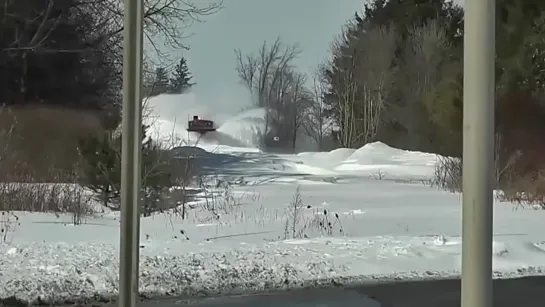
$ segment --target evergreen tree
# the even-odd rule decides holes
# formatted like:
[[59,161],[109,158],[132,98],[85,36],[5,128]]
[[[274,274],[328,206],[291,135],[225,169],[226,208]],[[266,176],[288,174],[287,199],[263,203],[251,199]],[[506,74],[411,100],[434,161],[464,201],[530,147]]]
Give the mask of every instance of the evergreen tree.
[[[117,210],[120,193],[121,177],[121,153],[122,135],[114,136],[108,133],[101,137],[91,136],[80,140],[81,170],[83,180],[82,184],[97,194],[96,198],[102,202],[104,206]],[[141,163],[142,201],[142,214],[148,215],[157,210],[158,205],[168,188],[174,185],[175,181],[173,174],[174,170],[171,166],[167,155],[163,155],[163,151],[157,143],[146,135],[150,126],[142,125],[142,159]]]
[[463,9],[452,1],[442,0],[392,0],[388,1],[382,0],[374,0],[364,5],[364,12],[363,17],[356,17],[357,23],[361,24],[382,25],[394,25],[403,38],[408,34],[407,31],[411,28],[417,26],[422,26],[431,20],[440,20],[445,26],[448,38],[456,39],[455,43],[458,45],[462,43],[461,29],[463,28],[463,19],[464,13]]
[[153,80],[153,84],[151,86],[151,92],[150,96],[155,96],[169,92],[169,74],[165,67],[158,67],[155,71],[155,75]]
[[[374,46],[369,43],[379,39],[376,34],[387,29],[394,32],[396,36],[393,45],[394,54],[389,67],[380,69],[388,69],[395,81],[388,85],[383,97],[387,103],[381,115],[381,122],[376,138],[391,145],[413,150],[436,151],[436,140],[429,136],[426,109],[422,102],[429,89],[422,90],[420,99],[413,97],[410,104],[406,94],[411,88],[406,81],[413,80],[410,75],[419,75],[418,68],[407,69],[413,53],[417,52],[420,46],[413,46],[415,29],[424,29],[433,22],[445,32],[444,37],[449,47],[442,58],[441,65],[449,68],[437,68],[436,73],[441,75],[446,79],[458,81],[456,74],[462,54],[462,32],[463,10],[448,0],[373,0],[364,6],[364,15],[356,15],[337,42],[339,47],[333,55],[330,64],[323,73],[328,86],[324,99],[330,116],[336,120],[340,127],[353,124],[344,122],[355,121],[359,124],[367,106],[365,102],[369,94],[365,89],[374,86],[362,72],[368,70],[373,73],[374,66],[369,67],[368,56],[380,58],[381,54],[374,54]],[[349,114],[340,114],[338,110],[346,110],[337,107],[339,94],[344,92],[352,94],[353,100]],[[449,96],[456,92],[456,86],[452,86],[441,86],[452,91]],[[425,47],[429,49],[435,43],[432,36]],[[437,101],[443,102],[443,95],[439,92]],[[412,113],[410,118],[406,115],[409,109]],[[439,51],[431,53],[437,55]],[[385,36],[382,40],[389,39]],[[422,73],[428,73],[422,69]],[[352,88],[358,89],[352,92]]]
[[179,63],[177,64],[173,73],[173,77],[170,80],[170,93],[183,93],[190,89],[195,83],[191,82],[192,77],[188,67],[186,59],[182,57]]
[[496,80],[498,84],[499,96],[515,91],[523,91],[531,93],[539,93],[543,91],[545,84],[545,42],[543,38],[545,31],[545,3],[526,1],[502,0],[497,2],[498,10],[498,22],[496,48],[497,59],[496,64]]
[[84,178],[82,184],[95,193],[97,199],[106,207],[111,207],[112,202],[118,199],[121,177],[121,159],[120,155],[119,144],[115,138],[114,139],[110,133],[106,133],[100,137],[90,136],[79,140],[79,150],[82,161],[80,165],[82,173],[80,177]]
[[0,17],[2,24],[0,30],[0,102],[8,104],[28,104],[39,103],[80,108],[99,108],[117,101],[120,84],[117,67],[111,59],[116,48],[111,46],[105,47],[103,43],[108,32],[96,28],[97,18],[80,1],[72,0],[58,1],[44,0],[42,1],[3,1]]

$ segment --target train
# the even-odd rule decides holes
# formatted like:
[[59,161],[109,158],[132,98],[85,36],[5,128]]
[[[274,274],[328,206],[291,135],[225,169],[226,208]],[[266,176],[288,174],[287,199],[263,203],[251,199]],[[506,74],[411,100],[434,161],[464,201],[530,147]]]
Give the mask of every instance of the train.
[[207,132],[216,131],[217,129],[215,124],[214,121],[200,118],[198,115],[194,115],[192,120],[188,121],[187,131],[191,132],[195,132],[203,134]]

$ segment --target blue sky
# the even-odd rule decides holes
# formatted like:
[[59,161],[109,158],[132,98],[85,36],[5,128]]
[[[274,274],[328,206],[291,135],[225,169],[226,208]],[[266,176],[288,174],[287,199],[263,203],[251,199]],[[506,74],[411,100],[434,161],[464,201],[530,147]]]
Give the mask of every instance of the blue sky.
[[[224,101],[229,104],[248,99],[248,95],[239,82],[235,69],[235,60],[234,49],[240,48],[244,52],[251,52],[259,48],[264,40],[271,41],[280,36],[284,42],[289,44],[298,43],[303,52],[296,63],[301,70],[307,72],[313,71],[318,64],[329,56],[329,46],[335,35],[340,33],[342,25],[352,18],[355,12],[361,10],[365,1],[359,0],[224,0],[224,9],[212,16],[206,17],[206,22],[193,25],[189,31],[194,34],[185,40],[191,49],[184,53],[197,85],[193,88],[197,99],[208,105]],[[197,4],[206,0],[195,0]]]

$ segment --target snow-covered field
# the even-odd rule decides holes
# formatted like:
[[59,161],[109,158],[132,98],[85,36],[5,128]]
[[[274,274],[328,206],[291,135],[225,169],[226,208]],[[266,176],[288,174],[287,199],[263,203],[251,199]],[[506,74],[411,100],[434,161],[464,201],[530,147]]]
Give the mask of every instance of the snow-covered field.
[[[196,145],[210,152],[203,159],[208,175],[225,184],[218,184],[199,194],[200,199],[192,203],[188,218],[183,220],[170,212],[141,219],[141,264],[140,291],[148,296],[219,294],[341,282],[352,283],[392,279],[442,278],[459,275],[461,256],[461,215],[460,196],[431,188],[427,183],[433,173],[436,157],[431,154],[401,151],[379,143],[372,143],[360,149],[339,149],[331,152],[276,155],[263,153],[252,147],[248,137],[251,131],[262,131],[257,111],[249,111],[235,119],[225,120],[217,138],[213,135]],[[17,212],[18,221],[12,223],[6,242],[0,245],[0,299],[14,297],[22,301],[59,303],[84,299],[109,299],[116,295],[118,281],[119,213],[105,210],[88,218],[84,224],[73,227],[70,216]],[[513,204],[497,202],[495,206],[495,223],[493,260],[495,276],[503,278],[542,274],[545,268],[545,211],[516,208]],[[183,128],[177,130],[171,119],[160,121],[172,125],[167,131],[182,131],[176,137],[188,141]]]

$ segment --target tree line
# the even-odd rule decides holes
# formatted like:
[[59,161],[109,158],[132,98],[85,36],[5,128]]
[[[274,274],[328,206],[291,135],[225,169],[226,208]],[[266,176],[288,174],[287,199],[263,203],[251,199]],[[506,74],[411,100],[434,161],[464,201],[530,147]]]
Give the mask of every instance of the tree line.
[[[246,54],[236,51],[238,75],[253,95],[255,106],[267,109],[267,133],[262,147],[296,151],[299,138],[311,139],[319,150],[324,150],[341,147],[358,148],[370,142],[380,141],[397,148],[438,154],[440,158],[435,181],[442,187],[457,190],[461,188],[461,165],[463,130],[463,44],[464,27],[464,9],[448,0],[373,0],[363,5],[363,9],[345,24],[338,35],[332,40],[330,54],[316,69],[316,73],[310,76],[300,73],[293,61],[302,53],[297,45],[285,44],[279,39],[271,43],[264,42],[255,53]],[[545,35],[545,3],[526,0],[496,0],[496,54],[492,56],[496,62],[495,155],[497,185],[515,201],[523,201],[545,203],[545,90]]]
[[[253,94],[255,105],[268,109],[267,125],[270,135],[278,136],[283,143],[273,143],[294,150],[297,138],[306,137],[315,140],[321,150],[333,147],[359,148],[369,142],[380,141],[398,148],[434,153],[461,158],[462,146],[463,82],[463,38],[464,28],[464,9],[451,1],[441,0],[373,0],[363,5],[363,11],[355,14],[332,41],[331,52],[312,77],[299,73],[293,62],[302,52],[296,45],[285,45],[279,39],[270,44],[266,42],[253,54],[236,53],[239,77]],[[496,140],[498,163],[505,167],[517,155],[517,171],[522,174],[534,174],[545,167],[545,147],[542,140],[545,130],[545,94],[544,90],[545,40],[545,3],[523,0],[498,0],[496,32]]]
[[[2,25],[0,29],[0,68],[3,72],[0,76],[0,101],[5,105],[44,104],[86,109],[100,109],[113,106],[119,107],[122,79],[123,19],[123,9],[118,0],[101,0],[93,1],[71,0],[4,0],[0,14]],[[183,37],[186,29],[201,16],[205,16],[217,12],[221,4],[212,2],[207,5],[198,5],[188,1],[145,0],[144,26],[144,37],[151,47],[162,59],[170,59],[168,52],[180,51],[188,48],[184,43]],[[164,42],[164,46],[161,50],[157,45],[158,40]]]
[[[121,146],[122,135],[120,131],[123,48],[123,8],[121,0],[3,0],[0,10],[0,152],[0,181],[77,182],[92,189],[110,207],[115,206],[119,195]],[[184,93],[193,85],[186,58],[172,56],[190,48],[184,43],[185,31],[202,17],[217,13],[221,8],[221,1],[201,3],[191,1],[144,0],[144,38],[149,49],[145,51],[144,76],[152,76],[144,81],[144,92],[147,97],[165,93]],[[177,185],[183,176],[170,170],[172,166],[161,146],[153,139],[148,126],[143,126],[142,161],[143,198],[153,203],[166,186]],[[162,59],[157,63],[150,62],[150,58]]]
[[166,67],[161,66],[157,67],[153,73],[149,73],[144,76],[143,86],[144,86],[143,92],[146,97],[153,97],[162,94],[182,94],[188,92],[195,84],[192,80],[192,75],[188,67],[187,61],[183,56],[170,72]]
[[[463,32],[464,10],[449,0],[372,0],[362,6],[362,11],[355,14],[332,40],[330,53],[312,76],[302,73],[294,62],[302,53],[301,46],[286,44],[280,39],[262,44],[254,53],[235,52],[238,76],[250,92],[255,106],[267,110],[263,148],[293,151],[304,140],[323,150],[340,147],[357,148],[374,141],[381,141],[394,147],[460,157],[462,148],[463,80]],[[84,1],[80,0],[5,0],[0,11],[0,60],[1,144],[0,168],[3,174],[14,174],[5,168],[20,164],[28,170],[35,170],[44,165],[61,168],[73,174],[85,172],[88,184],[115,193],[116,180],[92,173],[103,168],[114,174],[118,164],[120,134],[114,130],[119,126],[121,104],[123,11],[117,0]],[[517,175],[531,181],[538,177],[545,168],[545,146],[541,140],[545,130],[545,95],[543,90],[545,74],[545,3],[526,0],[497,0],[496,49],[496,107],[496,140],[498,169],[503,178],[512,173],[503,171],[506,167],[515,165]],[[200,16],[214,14],[220,7],[218,3],[200,7],[187,1],[145,0],[145,39],[162,60],[170,56],[157,46],[155,38],[159,38],[172,50],[182,51],[188,47],[183,44],[184,29]],[[145,86],[146,96],[187,92],[193,84],[186,59],[180,58],[172,70],[169,63],[147,64]],[[156,161],[154,144],[143,142],[145,161]],[[66,115],[66,109],[85,110],[84,115]],[[45,107],[48,113],[47,126],[43,120]]]

